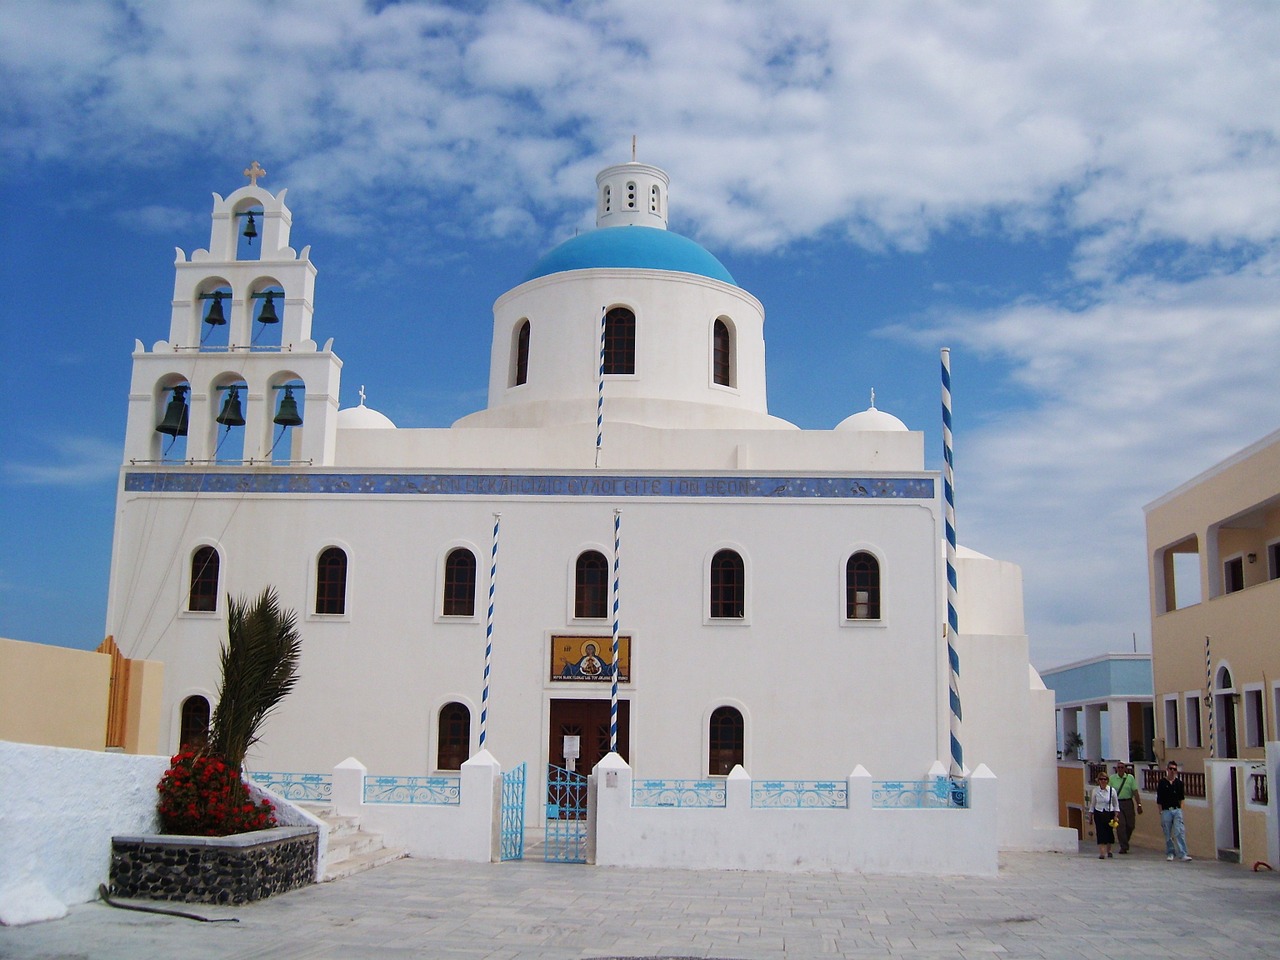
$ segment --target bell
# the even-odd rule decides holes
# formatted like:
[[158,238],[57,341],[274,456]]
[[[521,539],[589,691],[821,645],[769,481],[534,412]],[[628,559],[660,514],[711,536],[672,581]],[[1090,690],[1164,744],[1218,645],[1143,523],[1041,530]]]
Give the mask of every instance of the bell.
[[221,411],[215,421],[227,427],[246,425],[239,396],[239,386],[231,386]]
[[264,302],[258,317],[259,322],[265,324],[271,324],[278,323],[279,319],[274,304],[275,292],[266,292]]
[[204,319],[205,322],[214,326],[227,324],[222,305],[222,300],[225,295],[223,292],[219,291],[211,295],[212,301],[208,312]]
[[254,213],[250,212],[247,217],[246,223],[242,234],[247,240],[249,245],[252,245],[252,239],[258,235]]
[[173,437],[186,436],[188,432],[188,406],[186,400],[187,386],[178,386],[173,388],[172,396],[161,423],[156,426],[156,431]]
[[273,420],[274,423],[283,427],[294,427],[302,425],[302,421],[296,401],[293,396],[293,386],[286,386],[276,415]]

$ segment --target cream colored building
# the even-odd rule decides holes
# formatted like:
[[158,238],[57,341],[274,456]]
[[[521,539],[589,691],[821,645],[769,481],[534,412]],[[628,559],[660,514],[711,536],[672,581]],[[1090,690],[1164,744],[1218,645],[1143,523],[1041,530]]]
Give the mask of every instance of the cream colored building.
[[1280,716],[1280,431],[1274,432],[1145,507],[1152,608],[1153,673],[1158,757],[1179,762],[1189,792],[1184,812],[1191,855],[1252,863],[1267,859],[1267,819],[1266,742],[1276,740]]
[[159,716],[163,679],[163,663],[126,659],[109,637],[95,652],[0,638],[0,740],[90,750],[116,749],[128,753],[159,753]]

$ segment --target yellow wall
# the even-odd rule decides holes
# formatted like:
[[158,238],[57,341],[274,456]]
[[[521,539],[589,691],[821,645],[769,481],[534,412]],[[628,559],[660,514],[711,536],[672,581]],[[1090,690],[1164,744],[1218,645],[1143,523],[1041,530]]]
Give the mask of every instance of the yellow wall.
[[[1072,807],[1083,808],[1086,802],[1084,766],[1079,763],[1060,763],[1058,767],[1058,801],[1059,825],[1065,827],[1075,827],[1083,833],[1083,821],[1074,822],[1070,811]],[[1083,816],[1077,813],[1077,817]]]
[[130,672],[127,698],[128,708],[123,752],[135,754],[160,754],[164,752],[161,747],[159,731],[162,704],[163,664],[156,661],[134,660]]
[[[101,653],[0,638],[0,740],[101,751],[106,747],[111,657]],[[159,752],[159,724],[163,663],[148,661],[133,661],[127,698],[126,752],[152,754]]]
[[0,638],[0,739],[20,742],[94,750],[104,750],[105,744],[111,657],[97,653]]

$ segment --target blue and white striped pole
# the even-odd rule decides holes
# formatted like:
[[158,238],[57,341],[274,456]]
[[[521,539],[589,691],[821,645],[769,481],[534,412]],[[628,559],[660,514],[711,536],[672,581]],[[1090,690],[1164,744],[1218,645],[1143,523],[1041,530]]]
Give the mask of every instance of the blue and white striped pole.
[[495,513],[492,541],[486,628],[486,640],[479,742],[479,747],[482,751],[485,747],[487,731],[487,712],[489,695],[496,582],[497,561],[501,513]]
[[[1206,689],[1205,701],[1207,709],[1208,729],[1208,740],[1209,756],[1212,760],[1216,757],[1215,718],[1215,702],[1213,694],[1210,637],[1206,634],[1204,646],[1205,651]],[[1170,732],[1166,730],[1166,746],[1171,739]]]
[[611,676],[612,682],[610,712],[610,752],[617,753],[618,707],[619,661],[620,561],[620,527],[621,509],[614,509],[614,534],[612,600],[612,645]]
[[599,361],[597,419],[597,431],[595,453],[595,466],[599,468],[602,443],[603,421],[603,400],[606,350],[606,307],[601,307]]
[[964,775],[963,755],[960,740],[962,712],[959,691],[959,659],[956,647],[956,636],[958,632],[957,592],[957,542],[955,524],[954,481],[953,471],[950,348],[941,348],[941,361],[944,461],[944,479],[947,583],[947,641],[949,669],[951,775],[958,778]]

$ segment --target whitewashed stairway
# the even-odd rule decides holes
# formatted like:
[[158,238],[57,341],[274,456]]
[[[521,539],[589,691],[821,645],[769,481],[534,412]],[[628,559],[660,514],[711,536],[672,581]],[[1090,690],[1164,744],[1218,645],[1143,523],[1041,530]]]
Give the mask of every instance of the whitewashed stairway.
[[328,882],[356,874],[406,856],[406,850],[386,848],[381,835],[362,830],[358,817],[336,815],[327,805],[300,804],[312,814],[324,822],[329,828],[327,852],[321,875],[322,882]]

